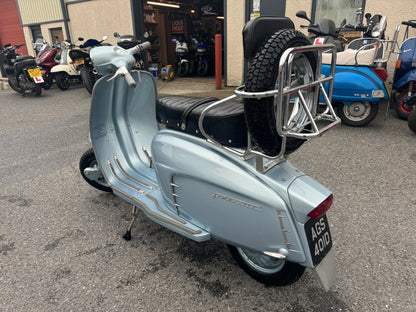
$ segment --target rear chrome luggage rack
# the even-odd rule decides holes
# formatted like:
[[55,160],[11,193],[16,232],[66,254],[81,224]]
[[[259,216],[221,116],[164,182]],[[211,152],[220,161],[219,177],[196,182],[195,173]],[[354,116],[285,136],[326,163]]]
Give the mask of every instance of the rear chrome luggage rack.
[[[340,118],[336,114],[331,103],[335,71],[336,57],[336,49],[334,45],[326,45],[314,46],[312,45],[290,48],[285,51],[280,59],[279,68],[277,89],[268,91],[258,92],[248,92],[244,91],[245,85],[239,87],[234,90],[234,94],[224,99],[215,102],[205,108],[202,112],[198,122],[201,133],[208,141],[244,159],[249,159],[257,155],[256,164],[256,169],[261,172],[265,172],[285,159],[286,146],[287,138],[310,139],[321,135],[341,122]],[[245,150],[239,150],[222,145],[206,133],[203,127],[203,121],[209,110],[217,106],[238,98],[253,98],[260,99],[267,97],[274,97],[276,112],[276,116],[283,116],[283,118],[276,118],[276,128],[277,132],[282,138],[281,150],[277,156],[270,156],[253,149],[249,132],[247,146]],[[304,52],[316,52],[318,56],[316,66],[315,77],[320,77],[309,83],[291,88],[291,75],[293,66],[293,62],[296,55]],[[290,128],[286,126],[291,117],[289,114],[289,106],[294,93],[300,98],[294,105],[298,105],[297,110],[303,109],[305,115],[302,122],[297,122],[296,126]],[[331,52],[331,69],[328,77],[321,75],[322,55],[323,52]],[[309,109],[301,91],[313,92],[313,106]],[[321,94],[325,102],[323,112],[318,113],[319,99]],[[301,132],[307,125],[311,128],[308,132]],[[328,92],[325,91],[323,83],[328,83]]]

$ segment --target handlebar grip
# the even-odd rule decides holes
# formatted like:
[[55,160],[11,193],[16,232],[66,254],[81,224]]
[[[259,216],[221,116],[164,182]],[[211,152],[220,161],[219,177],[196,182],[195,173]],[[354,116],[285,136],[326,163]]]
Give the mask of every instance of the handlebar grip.
[[139,44],[132,48],[135,55],[136,54],[137,54],[147,49],[151,46],[150,42],[146,41],[147,42],[144,42],[140,44]]
[[130,87],[134,88],[136,87],[136,83],[132,76],[131,76],[130,72],[125,73],[124,75],[126,82],[129,86]]
[[402,22],[401,24],[415,28],[416,28],[416,21],[414,20],[411,20],[407,21],[402,21]]

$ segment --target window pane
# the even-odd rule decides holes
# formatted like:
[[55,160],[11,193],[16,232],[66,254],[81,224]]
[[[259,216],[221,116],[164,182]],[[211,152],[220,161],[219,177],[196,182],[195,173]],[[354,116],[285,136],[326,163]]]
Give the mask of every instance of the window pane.
[[344,18],[347,20],[347,24],[355,25],[361,22],[362,17],[356,14],[360,10],[364,11],[365,0],[315,0],[316,5],[315,8],[315,22],[322,18],[327,18],[333,20],[335,23],[336,27],[339,27],[341,23]]

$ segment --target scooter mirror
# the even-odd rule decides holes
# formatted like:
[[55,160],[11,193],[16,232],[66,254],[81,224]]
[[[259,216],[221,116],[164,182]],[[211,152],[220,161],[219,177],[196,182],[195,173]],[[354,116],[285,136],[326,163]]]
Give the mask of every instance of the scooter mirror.
[[309,19],[306,12],[302,10],[303,11],[298,11],[296,14],[296,16],[300,18],[305,19],[310,22],[311,25],[313,23],[311,19]]
[[120,36],[118,32],[114,32],[113,36],[114,34],[114,38],[115,36],[116,38],[120,37]]
[[103,36],[102,39],[104,41],[108,39],[108,36]]
[[371,17],[371,13],[366,13],[365,16],[365,17],[368,21]]
[[297,17],[305,19],[309,19],[307,17],[307,15],[305,11],[298,11],[296,14]]
[[84,41],[84,38],[82,37],[78,37],[78,41]]

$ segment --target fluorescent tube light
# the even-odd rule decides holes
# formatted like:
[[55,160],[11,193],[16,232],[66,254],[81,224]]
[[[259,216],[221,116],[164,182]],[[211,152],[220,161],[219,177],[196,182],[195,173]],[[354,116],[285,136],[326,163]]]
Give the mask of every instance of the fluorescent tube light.
[[147,1],[147,4],[159,6],[162,6],[176,8],[180,8],[180,6],[176,4],[162,3],[161,2]]

